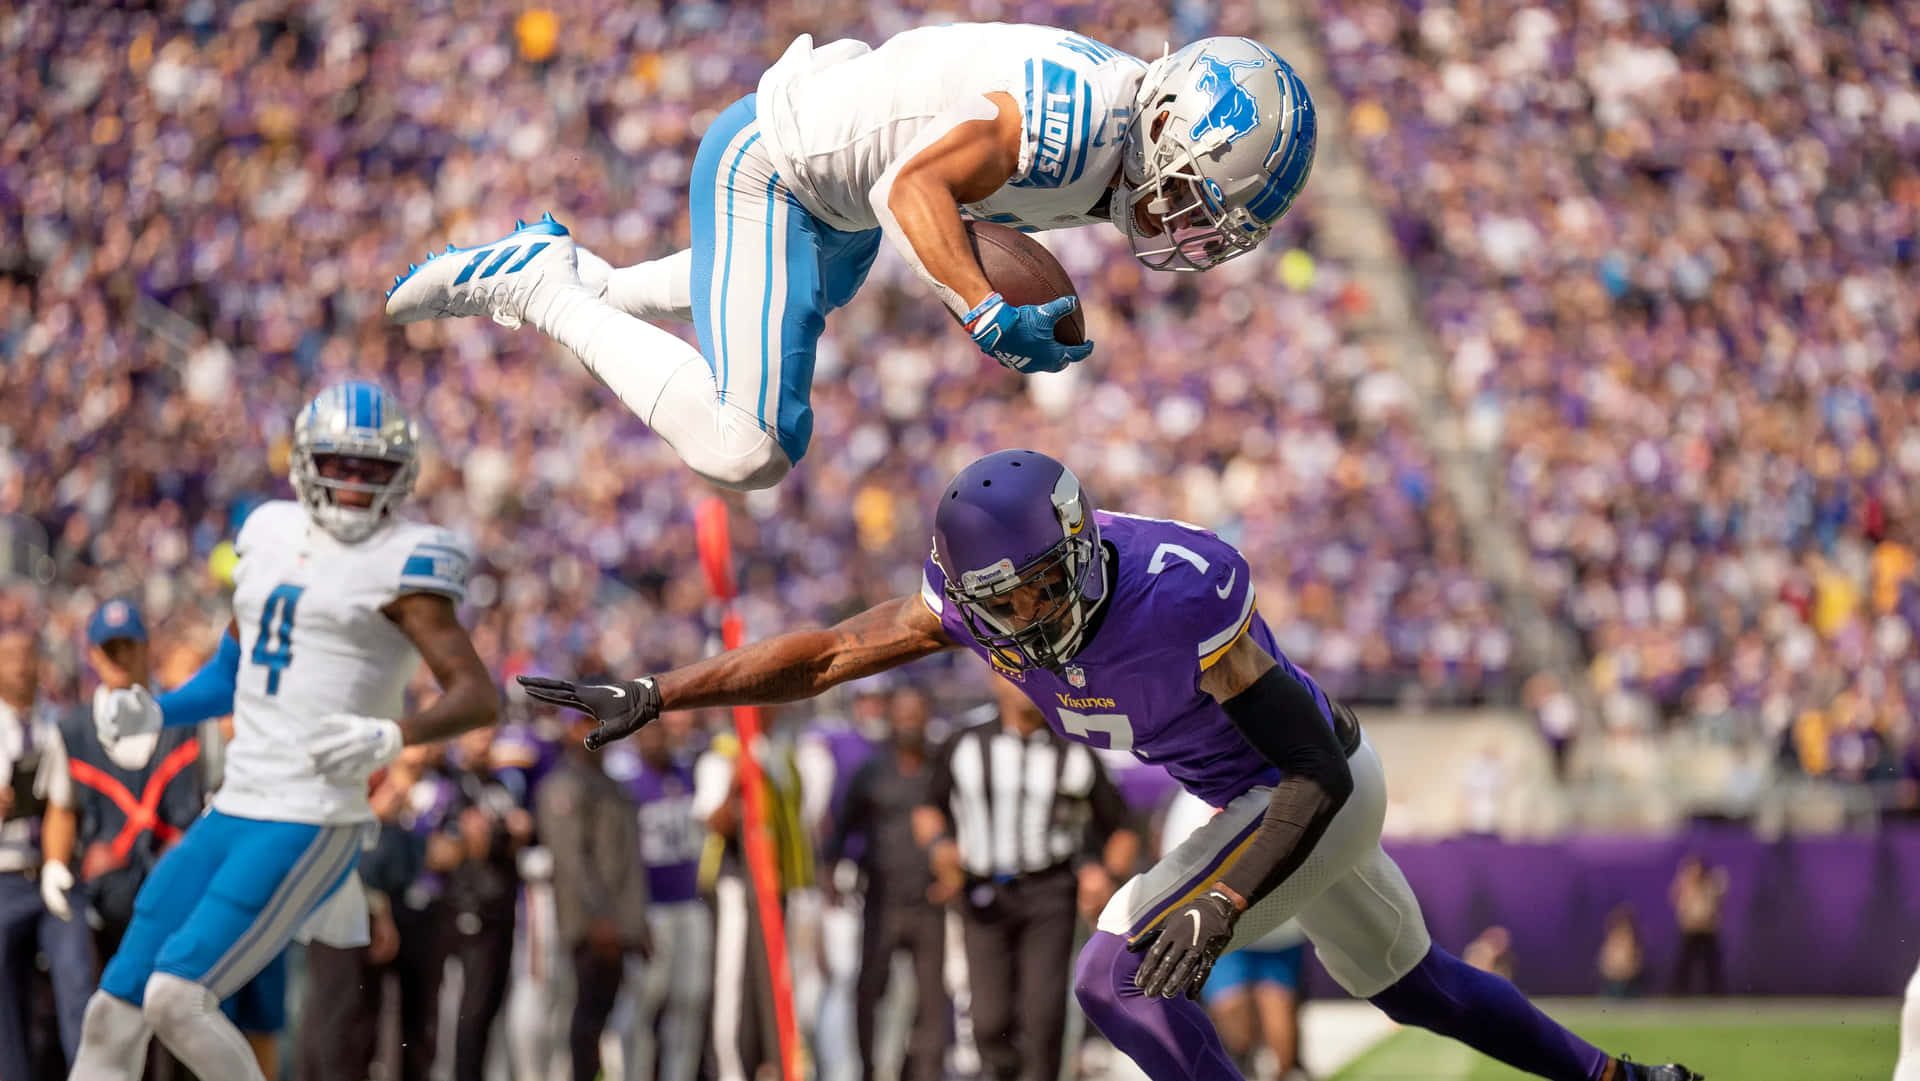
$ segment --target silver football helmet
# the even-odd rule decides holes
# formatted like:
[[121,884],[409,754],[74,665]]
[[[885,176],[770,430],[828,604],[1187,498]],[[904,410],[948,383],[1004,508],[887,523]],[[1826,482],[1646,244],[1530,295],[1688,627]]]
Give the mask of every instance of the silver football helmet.
[[396,398],[375,383],[356,381],[336,385],[323,390],[295,419],[290,466],[291,485],[313,521],[342,542],[357,543],[375,532],[394,508],[410,493],[419,473],[416,426]]
[[1114,198],[1113,217],[1142,263],[1156,270],[1200,271],[1255,249],[1290,206],[1308,178],[1315,154],[1317,126],[1314,107],[1304,83],[1289,65],[1268,47],[1246,38],[1218,37],[1200,40],[1149,65],[1138,92],[1134,120],[1125,138],[1121,182]]

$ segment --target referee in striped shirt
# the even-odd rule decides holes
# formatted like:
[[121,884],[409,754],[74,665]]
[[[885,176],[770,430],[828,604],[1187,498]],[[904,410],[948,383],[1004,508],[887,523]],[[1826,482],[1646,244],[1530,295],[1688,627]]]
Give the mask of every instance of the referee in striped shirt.
[[1060,1073],[1076,914],[1096,915],[1115,888],[1133,872],[1140,841],[1120,793],[1089,748],[1067,742],[1050,729],[1038,708],[1010,681],[992,675],[999,717],[959,731],[934,758],[928,804],[915,810],[915,831],[928,851],[936,881],[931,897],[957,901],[962,923],[974,1035],[987,1076],[995,1081],[1056,1081]]

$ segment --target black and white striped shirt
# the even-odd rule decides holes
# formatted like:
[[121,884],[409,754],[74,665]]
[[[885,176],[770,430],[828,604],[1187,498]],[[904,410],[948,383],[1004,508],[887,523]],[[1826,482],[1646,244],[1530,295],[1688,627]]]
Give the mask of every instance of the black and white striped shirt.
[[1024,737],[996,720],[961,730],[941,750],[934,761],[929,802],[945,813],[952,827],[963,870],[972,878],[1001,880],[1063,866],[1082,853],[1094,851],[1114,831],[1127,826],[1128,808],[1107,773],[1088,747],[1068,742],[1045,726]]

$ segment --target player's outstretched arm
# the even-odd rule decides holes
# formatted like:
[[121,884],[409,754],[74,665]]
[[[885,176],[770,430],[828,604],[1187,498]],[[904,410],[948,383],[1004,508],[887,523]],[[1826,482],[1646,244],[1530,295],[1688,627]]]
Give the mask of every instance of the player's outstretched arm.
[[500,697],[486,666],[475,650],[467,630],[459,623],[452,598],[435,593],[405,593],[383,609],[414,645],[441,688],[442,694],[429,706],[399,721],[406,745],[437,742],[497,722]]
[[592,750],[632,734],[667,710],[782,703],[815,696],[838,684],[889,669],[955,646],[917,594],[884,602],[831,627],[788,632],[661,674],[609,685],[522,676],[519,683],[536,699],[589,714],[602,723],[586,742]]
[[916,594],[887,600],[829,628],[799,630],[775,636],[659,675],[656,680],[664,711],[712,706],[774,704],[814,697],[840,683],[869,676],[955,646],[937,619]]

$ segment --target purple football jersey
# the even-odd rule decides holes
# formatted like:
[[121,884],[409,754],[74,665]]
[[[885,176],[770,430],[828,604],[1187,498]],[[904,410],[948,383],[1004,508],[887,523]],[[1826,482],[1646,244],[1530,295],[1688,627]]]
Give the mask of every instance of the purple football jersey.
[[655,769],[634,755],[629,769],[617,770],[611,761],[607,769],[625,788],[637,806],[641,860],[647,876],[650,900],[656,904],[695,900],[698,895],[698,872],[705,839],[705,829],[693,817],[693,771],[679,760],[664,770]]
[[[1162,766],[1189,791],[1217,808],[1253,787],[1276,783],[1280,774],[1240,734],[1219,704],[1199,688],[1200,676],[1243,634],[1250,634],[1276,661],[1310,688],[1331,725],[1331,710],[1324,691],[1284,656],[1255,609],[1251,573],[1242,554],[1213,533],[1182,523],[1097,511],[1095,518],[1112,556],[1113,587],[1096,630],[1062,671],[1011,672],[997,665],[995,672],[1016,682],[1064,737],[1097,747],[1129,751],[1141,761]],[[945,577],[929,557],[922,597],[953,639],[987,658],[972,636],[957,606],[944,596]]]

